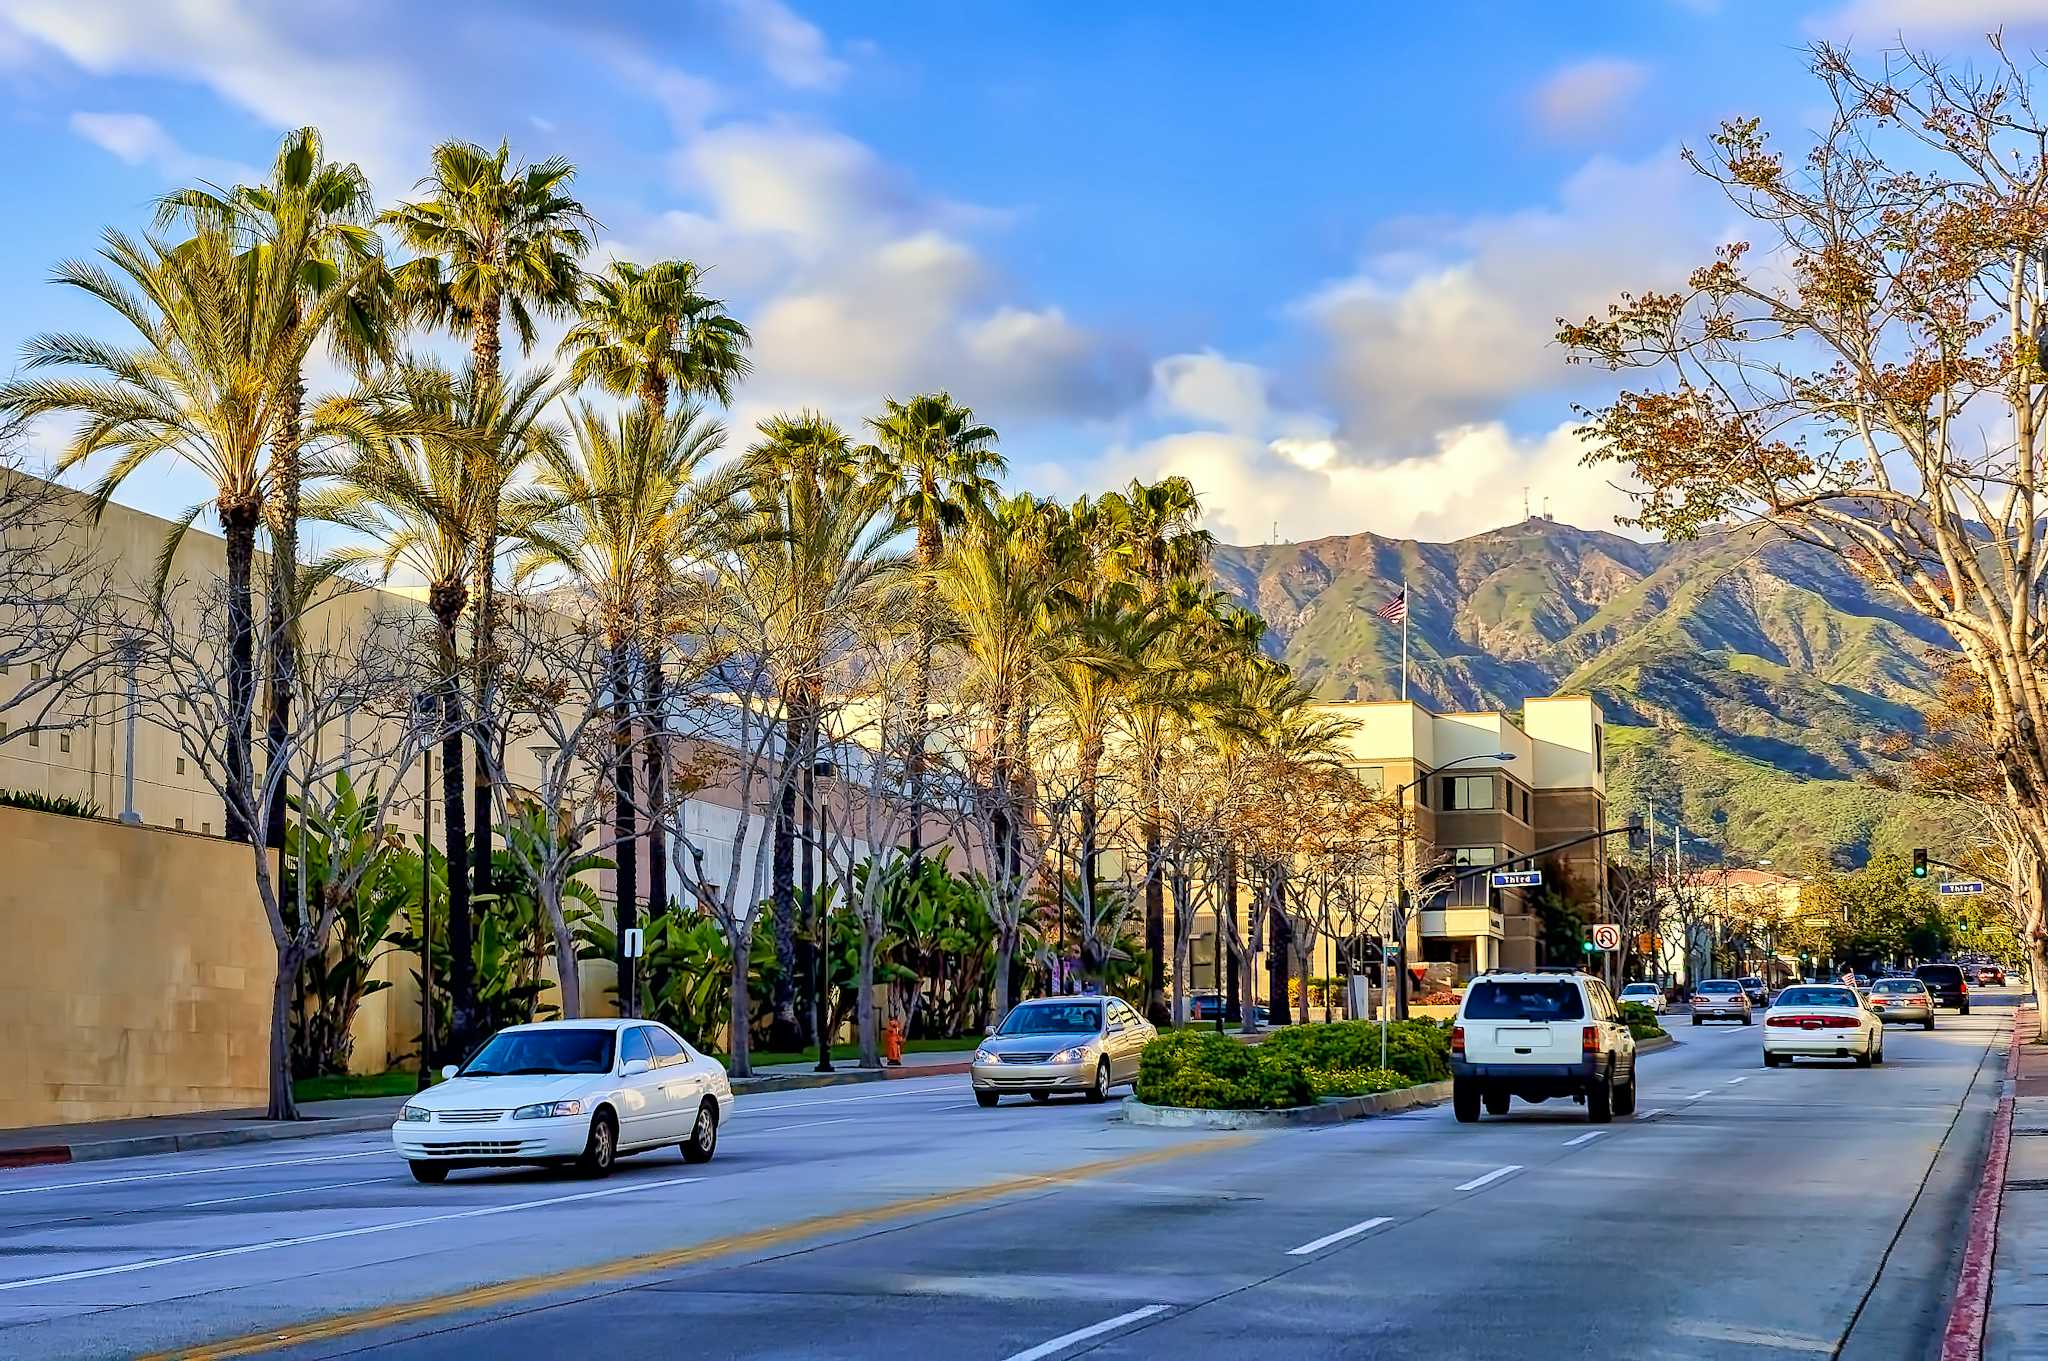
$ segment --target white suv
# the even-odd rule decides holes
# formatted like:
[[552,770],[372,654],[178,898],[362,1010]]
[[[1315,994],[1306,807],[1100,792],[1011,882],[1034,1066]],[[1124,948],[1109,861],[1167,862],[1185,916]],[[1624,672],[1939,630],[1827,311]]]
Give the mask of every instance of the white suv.
[[1635,1111],[1637,1090],[1635,1042],[1604,982],[1573,969],[1488,972],[1473,979],[1466,989],[1452,1033],[1453,1104],[1458,1122],[1476,1122],[1483,1104],[1489,1114],[1506,1114],[1511,1096],[1538,1102],[1565,1095],[1586,1105],[1589,1120],[1598,1124]]

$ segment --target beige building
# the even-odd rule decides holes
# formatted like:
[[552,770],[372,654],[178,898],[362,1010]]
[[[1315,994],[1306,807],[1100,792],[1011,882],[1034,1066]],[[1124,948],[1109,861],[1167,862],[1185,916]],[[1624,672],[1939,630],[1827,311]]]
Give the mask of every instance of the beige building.
[[[1354,769],[1369,785],[1399,796],[1407,812],[1410,867],[1441,864],[1446,887],[1419,902],[1406,941],[1409,961],[1452,965],[1460,978],[1491,968],[1529,967],[1543,963],[1540,924],[1524,889],[1489,889],[1489,872],[1547,848],[1606,828],[1604,717],[1595,701],[1582,695],[1527,699],[1520,720],[1500,712],[1439,714],[1410,701],[1335,703],[1320,707],[1350,723],[1347,739]],[[1590,904],[1605,902],[1607,843],[1596,839],[1544,858],[1533,866],[1563,878],[1559,886],[1572,901]]]

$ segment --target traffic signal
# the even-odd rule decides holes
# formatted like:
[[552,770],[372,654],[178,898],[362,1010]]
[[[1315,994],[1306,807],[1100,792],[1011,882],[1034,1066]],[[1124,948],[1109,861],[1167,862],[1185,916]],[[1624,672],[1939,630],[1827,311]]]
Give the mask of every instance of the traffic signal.
[[1595,944],[1589,939],[1582,941],[1582,952],[1589,954],[1595,950]]
[[1916,878],[1925,879],[1928,874],[1928,852],[1924,849],[1915,849],[1913,853],[1912,875]]

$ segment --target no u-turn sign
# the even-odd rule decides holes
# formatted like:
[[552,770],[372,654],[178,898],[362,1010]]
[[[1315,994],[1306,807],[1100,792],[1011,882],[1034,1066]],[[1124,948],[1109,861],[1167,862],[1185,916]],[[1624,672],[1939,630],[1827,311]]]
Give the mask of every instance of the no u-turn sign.
[[1618,925],[1608,923],[1594,925],[1591,929],[1592,942],[1596,949],[1603,951],[1614,951],[1619,949],[1621,940],[1621,930]]

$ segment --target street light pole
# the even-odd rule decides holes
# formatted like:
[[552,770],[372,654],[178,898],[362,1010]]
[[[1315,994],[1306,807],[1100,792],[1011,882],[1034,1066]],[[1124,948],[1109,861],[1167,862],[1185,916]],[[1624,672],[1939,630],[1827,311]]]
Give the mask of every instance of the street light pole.
[[132,636],[124,640],[123,651],[127,667],[127,701],[125,723],[124,805],[118,819],[121,823],[132,826],[140,825],[142,821],[135,807],[135,780],[137,693],[137,672],[139,661],[139,645]]

